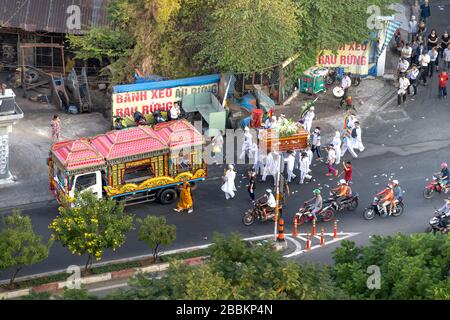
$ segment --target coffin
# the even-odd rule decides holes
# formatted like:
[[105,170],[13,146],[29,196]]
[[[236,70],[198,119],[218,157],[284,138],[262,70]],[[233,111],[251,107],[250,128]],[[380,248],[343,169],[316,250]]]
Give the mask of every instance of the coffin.
[[264,150],[268,153],[273,151],[277,151],[284,152],[291,150],[303,150],[307,147],[308,143],[308,139],[309,135],[308,132],[302,129],[299,129],[296,134],[292,135],[288,137],[279,137],[278,132],[275,130],[268,129],[270,130],[261,130],[260,135],[260,149]]

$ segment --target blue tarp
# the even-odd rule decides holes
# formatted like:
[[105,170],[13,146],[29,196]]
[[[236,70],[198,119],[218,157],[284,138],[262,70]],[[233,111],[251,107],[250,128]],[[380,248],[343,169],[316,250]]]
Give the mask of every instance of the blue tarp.
[[213,74],[215,75],[210,75],[195,77],[172,80],[153,82],[136,83],[136,84],[123,85],[113,86],[113,93],[120,93],[140,91],[154,90],[184,86],[190,86],[203,85],[212,83],[216,83],[220,81],[220,74]]

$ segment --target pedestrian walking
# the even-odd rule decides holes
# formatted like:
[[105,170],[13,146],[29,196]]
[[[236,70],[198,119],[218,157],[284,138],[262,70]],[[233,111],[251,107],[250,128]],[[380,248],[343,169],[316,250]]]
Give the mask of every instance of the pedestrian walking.
[[307,146],[305,152],[307,157],[308,163],[307,168],[308,168],[307,172],[308,174],[312,171],[310,167],[312,163],[313,157],[313,153],[311,147],[312,146]]
[[415,0],[413,5],[411,5],[411,15],[417,18],[421,17],[420,16],[421,11],[420,7],[419,0]]
[[365,148],[362,142],[362,130],[359,121],[356,121],[355,124],[355,128],[353,128],[351,136],[352,136],[352,140],[353,146],[354,149],[358,149],[361,153],[362,152],[366,149]]
[[270,152],[267,156],[263,174],[262,179],[263,182],[266,181],[267,175],[272,175],[275,182],[277,175],[280,171],[281,159],[281,155],[277,152]]
[[449,46],[450,42],[450,37],[448,32],[446,30],[441,37],[439,48],[440,56],[440,58],[443,58],[444,56],[444,50]]
[[306,132],[310,133],[312,126],[312,122],[315,117],[315,108],[313,105],[306,113],[304,117],[304,122],[303,126]]
[[337,166],[340,162],[341,156],[341,143],[342,145],[341,139],[341,135],[339,131],[337,131],[336,130],[335,135],[332,141],[332,144],[336,153],[336,164]]
[[425,0],[423,4],[420,6],[421,14],[422,19],[426,22],[431,15],[431,11],[429,3],[429,0]]
[[399,80],[398,99],[398,103],[399,107],[402,103],[403,100],[403,105],[406,101],[406,94],[408,89],[410,85],[410,81],[406,78],[404,73],[403,72],[400,76]]
[[235,196],[235,191],[237,191],[235,184],[236,173],[234,170],[234,166],[229,164],[228,169],[223,177],[224,184],[222,185],[221,190],[225,193],[225,197],[228,201],[228,199],[233,199]]
[[438,46],[438,43],[439,39],[435,29],[432,29],[430,34],[428,35],[427,40],[427,49],[430,50]]
[[408,71],[407,78],[409,80],[410,84],[407,89],[407,93],[411,95],[410,90],[411,86],[412,86],[414,90],[413,93],[414,96],[417,95],[417,80],[420,72],[418,70],[416,65],[413,65],[411,69]]
[[180,199],[177,205],[177,206],[178,207],[173,210],[177,212],[182,212],[187,210],[189,214],[190,213],[193,212],[193,203],[191,191],[191,187],[189,183],[190,182],[185,181],[182,186],[180,192]]
[[418,33],[421,38],[421,42],[424,43],[424,40],[422,36],[426,33],[427,29],[425,20],[421,19],[419,23],[418,29]]
[[444,56],[443,58],[444,62],[444,66],[447,72],[449,72],[450,70],[450,43],[444,51]]
[[58,142],[60,137],[61,125],[61,123],[58,115],[54,115],[52,120],[51,120],[52,138],[53,142]]
[[447,92],[448,78],[448,74],[446,71],[442,71],[440,75],[439,76],[439,98],[447,98]]
[[343,163],[344,171],[344,178],[348,184],[349,183],[352,182],[352,174],[353,170],[352,169],[352,165],[350,161],[348,161]]
[[435,69],[438,70],[439,70],[439,54],[436,48],[432,48],[429,52],[430,60],[429,68],[428,69],[429,73],[429,77],[432,78]]
[[288,176],[287,180],[289,183],[296,178],[296,175],[292,172],[294,171],[295,159],[295,155],[293,151],[289,151],[288,153],[287,162],[287,172]]
[[355,122],[357,121],[354,115],[350,113],[347,113],[344,119],[344,127],[345,133],[342,142],[342,146],[341,157],[344,157],[345,154],[348,150],[354,158],[358,157],[356,153],[353,148],[352,138],[351,135],[352,131],[355,126]]
[[255,199],[256,180],[256,173],[253,169],[249,171],[249,177],[248,192],[252,201],[256,200]]
[[408,69],[412,61],[411,58],[412,58],[412,54],[413,50],[410,43],[406,43],[406,44],[402,50],[401,53],[401,57],[408,62],[407,65],[407,67],[405,71]]
[[412,41],[414,40],[416,35],[418,31],[418,22],[415,15],[413,15],[412,14],[411,19],[409,22],[409,37],[410,41]]
[[327,160],[328,168],[328,172],[326,175],[326,176],[330,176],[332,175],[336,176],[338,175],[338,171],[335,167],[336,157],[336,153],[332,144],[329,144],[326,149],[327,149],[328,155]]
[[345,73],[343,78],[341,82],[341,88],[343,89],[344,93],[344,94],[341,99],[343,100],[341,101],[345,101],[348,95],[348,92],[352,84],[351,77],[350,79],[351,73],[349,72],[347,73]]
[[239,158],[242,159],[247,155],[249,158],[249,156],[253,142],[253,137],[250,131],[249,127],[245,127],[244,132],[243,143],[242,147],[242,151]]
[[412,41],[411,46],[412,50],[411,63],[412,64],[417,64],[418,62],[418,53],[419,43],[416,38]]
[[300,179],[299,184],[303,184],[308,174],[309,170],[309,165],[310,165],[308,157],[306,153],[306,152],[301,155],[300,166]]
[[425,87],[426,85],[427,87],[427,76],[429,72],[429,68],[430,58],[429,54],[425,50],[419,57],[419,61],[421,68],[420,72],[419,81],[422,80]]
[[316,127],[313,134],[312,135],[312,141],[311,146],[312,144],[312,149],[313,153],[315,152],[317,156],[317,158],[316,160],[320,161],[321,159],[321,152],[320,147],[321,149],[321,142],[320,127]]

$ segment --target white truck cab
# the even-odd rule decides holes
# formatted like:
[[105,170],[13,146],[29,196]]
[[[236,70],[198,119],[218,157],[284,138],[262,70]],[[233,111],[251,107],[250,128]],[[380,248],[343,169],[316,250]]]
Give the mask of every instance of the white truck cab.
[[102,177],[100,171],[93,172],[76,175],[74,178],[74,181],[71,189],[69,192],[69,197],[74,197],[76,192],[82,193],[83,192],[91,192],[97,196],[101,200],[103,191],[102,186]]

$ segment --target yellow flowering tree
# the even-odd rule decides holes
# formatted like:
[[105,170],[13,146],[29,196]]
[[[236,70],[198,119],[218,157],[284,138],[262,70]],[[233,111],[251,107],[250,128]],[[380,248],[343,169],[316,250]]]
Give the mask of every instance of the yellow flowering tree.
[[124,212],[124,207],[111,200],[98,199],[91,193],[86,192],[78,195],[73,198],[66,198],[59,209],[59,214],[52,222],[49,227],[53,232],[52,239],[60,241],[65,246],[74,254],[82,255],[87,253],[88,257],[85,268],[87,271],[92,264],[93,258],[100,261],[104,250],[110,248],[115,250],[121,246],[125,241],[126,235],[133,227],[133,217]]

